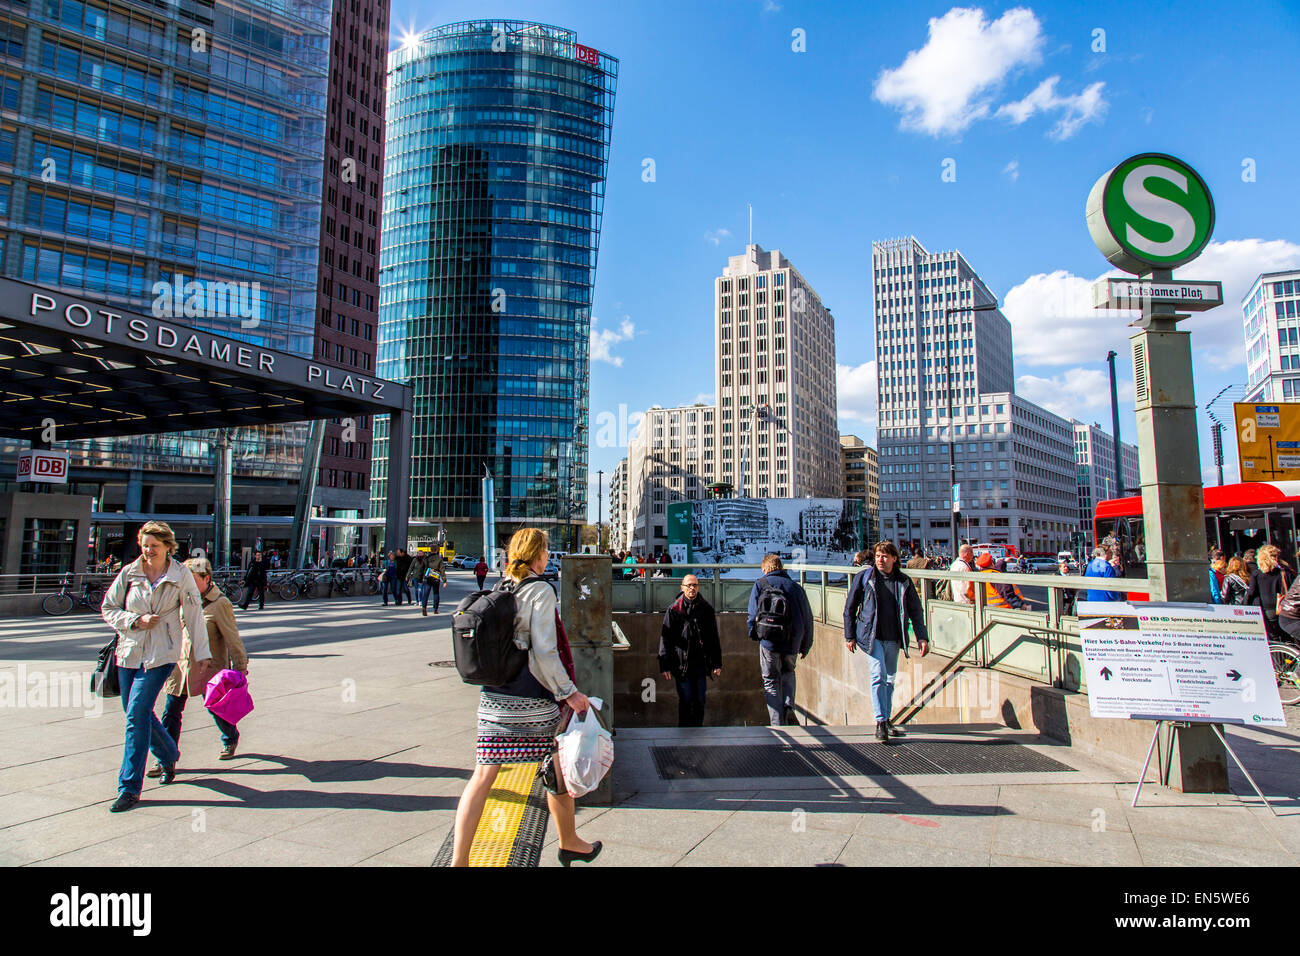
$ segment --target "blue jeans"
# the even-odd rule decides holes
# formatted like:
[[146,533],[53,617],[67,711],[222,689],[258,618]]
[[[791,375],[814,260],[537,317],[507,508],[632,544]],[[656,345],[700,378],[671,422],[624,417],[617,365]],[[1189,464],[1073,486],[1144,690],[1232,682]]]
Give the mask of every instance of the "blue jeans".
[[768,711],[770,727],[796,723],[793,712],[796,688],[795,671],[798,659],[796,654],[782,655],[769,650],[760,643],[759,652],[765,699]]
[[894,689],[898,658],[901,646],[898,642],[876,640],[868,657],[871,676],[871,702],[876,722],[888,721],[892,712],[892,697]]
[[[179,750],[179,739],[182,723],[182,715],[188,698],[169,694],[166,699],[161,720],[162,727],[171,737]],[[209,712],[221,733],[222,744],[228,746],[239,741],[239,733],[237,728],[216,714]]]
[[440,592],[441,582],[436,577],[427,579],[427,582],[423,585],[424,591],[422,601],[422,608],[426,610],[431,594],[434,600],[434,609],[436,614],[440,606]]
[[412,596],[407,582],[403,579],[399,578],[396,582],[396,590],[395,594],[397,603],[401,604],[402,596],[405,593],[407,604],[413,603]]
[[150,669],[118,667],[122,704],[126,719],[124,752],[119,777],[119,792],[139,795],[142,790],[147,757],[150,750],[162,765],[175,764],[179,754],[176,743],[163,727],[153,712],[156,700],[164,684],[175,668],[175,664],[165,664]]
[[382,596],[384,605],[388,605],[388,598],[391,592],[400,604],[400,593],[398,590],[396,580],[390,577],[382,583]]
[[702,727],[703,723],[708,682],[707,672],[699,675],[685,678],[677,675],[675,682],[679,705],[679,727]]
[[416,603],[427,603],[427,586],[422,581],[418,580],[413,585],[414,596]]

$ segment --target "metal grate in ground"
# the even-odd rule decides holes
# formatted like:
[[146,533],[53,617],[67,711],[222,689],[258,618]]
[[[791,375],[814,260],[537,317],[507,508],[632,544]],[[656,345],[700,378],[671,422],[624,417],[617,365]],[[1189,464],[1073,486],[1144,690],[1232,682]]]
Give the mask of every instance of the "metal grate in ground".
[[[469,862],[470,866],[538,867],[549,815],[545,792],[535,764],[504,765],[491,791],[475,835]],[[431,865],[435,867],[449,867],[452,858],[454,830],[449,831]]]
[[802,746],[745,745],[652,747],[650,751],[661,779],[706,779],[771,777],[866,776],[885,775],[1054,772],[1073,771],[1071,767],[1014,742],[992,741],[918,741],[888,744],[860,743],[813,744]]

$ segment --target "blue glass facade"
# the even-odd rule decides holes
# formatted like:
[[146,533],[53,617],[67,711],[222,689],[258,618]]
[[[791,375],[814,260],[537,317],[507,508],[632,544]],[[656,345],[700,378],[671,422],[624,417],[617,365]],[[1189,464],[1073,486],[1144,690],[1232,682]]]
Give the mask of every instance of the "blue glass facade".
[[[590,312],[603,207],[618,61],[578,42],[574,32],[551,26],[509,21],[477,21],[444,26],[390,54],[377,372],[381,377],[411,383],[415,391],[411,518],[463,525],[463,536],[473,541],[482,516],[480,484],[486,464],[496,477],[497,517],[505,534],[513,523],[582,523],[586,513]],[[371,499],[372,513],[382,513],[386,487],[387,431],[382,419],[376,430]]]
[[[192,300],[203,306],[169,314],[188,324],[303,355],[313,354],[331,9],[329,0],[287,3],[282,0],[188,0],[162,5],[131,0],[0,1],[0,270],[4,275],[100,298],[147,314]],[[73,451],[84,463],[207,472],[213,468],[209,444],[203,435],[171,434],[140,440],[90,442]],[[238,474],[298,477],[303,426],[237,429],[235,461]],[[238,291],[242,312],[225,297],[192,293],[219,287]],[[162,282],[180,290],[160,301]]]

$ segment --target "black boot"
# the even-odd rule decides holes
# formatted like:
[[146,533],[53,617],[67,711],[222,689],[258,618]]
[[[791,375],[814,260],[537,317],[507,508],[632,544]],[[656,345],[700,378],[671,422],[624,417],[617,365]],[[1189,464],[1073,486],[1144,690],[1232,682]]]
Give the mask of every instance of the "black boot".
[[888,726],[886,721],[877,721],[876,723],[875,738],[881,742],[888,742]]

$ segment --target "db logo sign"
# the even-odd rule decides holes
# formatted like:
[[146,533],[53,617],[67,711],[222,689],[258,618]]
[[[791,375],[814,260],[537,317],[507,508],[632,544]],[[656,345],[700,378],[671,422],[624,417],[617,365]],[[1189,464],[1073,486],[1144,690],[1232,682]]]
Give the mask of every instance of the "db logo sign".
[[577,58],[582,62],[589,65],[597,66],[599,61],[599,55],[596,49],[578,44],[576,47]]
[[66,452],[42,451],[23,452],[19,457],[16,476],[18,481],[67,484],[68,457]]

